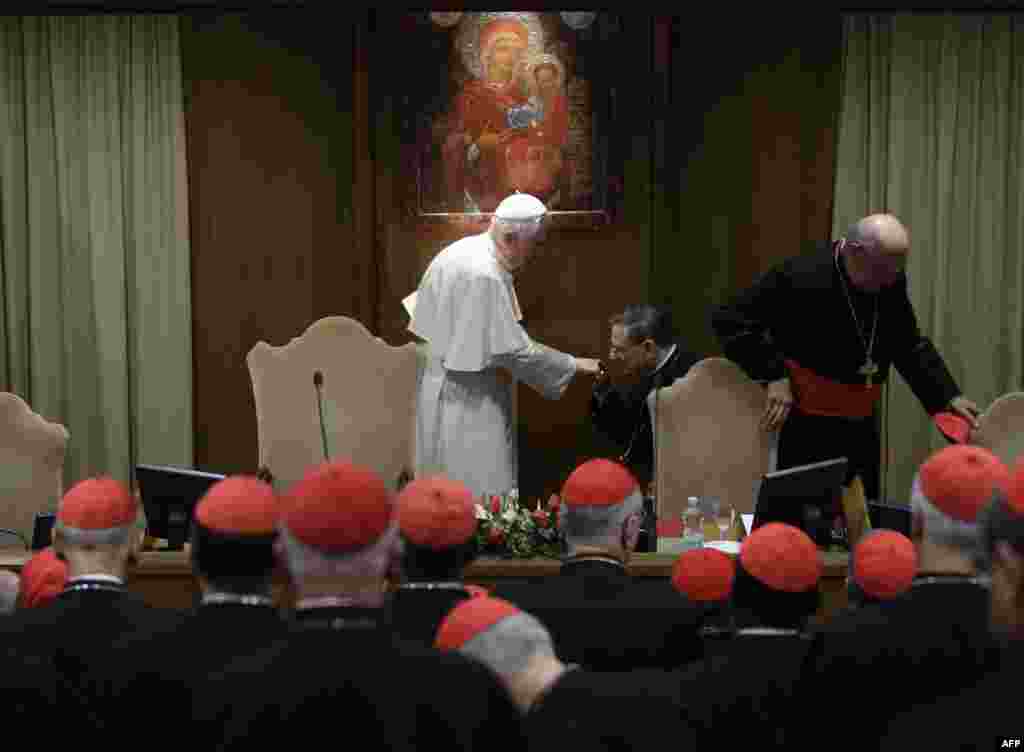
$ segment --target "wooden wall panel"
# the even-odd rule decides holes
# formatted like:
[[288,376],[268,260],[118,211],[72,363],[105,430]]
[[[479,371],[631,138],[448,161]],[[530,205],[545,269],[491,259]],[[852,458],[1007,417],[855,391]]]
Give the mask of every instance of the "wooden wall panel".
[[352,74],[351,39],[337,30],[351,27],[310,10],[280,10],[263,14],[195,14],[184,19],[182,43],[186,88],[194,331],[196,464],[222,472],[255,471],[258,461],[254,404],[245,357],[257,340],[283,345],[322,315],[340,313],[366,320],[372,315],[376,290],[371,249],[351,242],[352,145],[351,98]]

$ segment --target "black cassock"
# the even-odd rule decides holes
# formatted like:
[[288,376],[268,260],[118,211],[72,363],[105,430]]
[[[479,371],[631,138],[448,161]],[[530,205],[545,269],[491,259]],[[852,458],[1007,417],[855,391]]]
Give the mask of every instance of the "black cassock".
[[470,592],[459,583],[439,583],[417,582],[400,585],[392,596],[393,628],[396,635],[401,639],[428,647],[432,647],[441,623],[451,610],[462,601],[471,597]]
[[820,723],[821,719],[804,717],[800,706],[793,701],[811,642],[806,636],[794,630],[750,628],[739,630],[732,639],[720,642],[713,654],[677,673],[681,706],[695,737],[694,749],[710,749],[724,742],[731,749],[796,749],[791,743],[791,730],[799,723]]
[[[773,268],[730,303],[716,308],[711,323],[727,358],[738,364],[755,381],[774,381],[794,375],[785,361],[794,361],[823,380],[867,389],[867,376],[859,372],[866,362],[873,328],[876,334],[869,358],[878,367],[871,380],[874,385],[885,383],[891,365],[896,367],[930,416],[941,411],[961,392],[930,339],[921,334],[909,297],[906,277],[876,294],[862,292],[849,281],[841,258],[836,258],[837,243],[822,243],[812,252],[788,260]],[[794,387],[796,402],[779,436],[778,469],[847,456],[851,464],[848,481],[859,474],[869,499],[878,499],[880,447],[875,417],[842,417],[809,413],[800,406],[815,395],[800,395]]]
[[[0,688],[17,693],[18,685],[28,683],[24,690],[39,701],[54,699],[58,704],[48,712],[49,719],[36,733],[46,733],[47,742],[54,742],[64,734],[77,741],[105,738],[104,734],[124,729],[124,715],[119,718],[113,729],[106,727],[110,709],[102,696],[96,694],[94,678],[123,657],[111,648],[112,643],[132,632],[156,629],[168,620],[179,618],[174,610],[153,608],[123,587],[106,581],[82,579],[70,584],[55,600],[41,607],[22,610],[0,620]],[[52,724],[57,717],[61,723]]]
[[138,704],[137,715],[142,718],[158,709],[159,717],[175,719],[159,730],[160,743],[167,748],[179,749],[202,737],[201,719],[191,713],[192,696],[195,685],[236,658],[255,652],[289,633],[287,625],[273,606],[235,603],[212,603],[202,605],[152,629],[140,630],[112,643],[111,648],[117,659],[99,670],[94,677],[95,693],[113,715],[111,721],[116,723],[118,716],[124,717],[124,700]]
[[704,653],[700,633],[705,611],[689,601],[665,580],[632,577],[621,564],[597,559],[568,559],[562,566],[559,575],[537,583],[497,586],[494,594],[513,603],[542,622],[551,634],[559,659],[593,671],[626,671],[639,668],[674,669],[700,658]]
[[893,720],[878,748],[884,752],[893,750],[924,749],[931,751],[976,749],[980,750],[1021,749],[1021,742],[1014,744],[1008,740],[1024,738],[1020,716],[1020,682],[1024,672],[1024,645],[1017,639],[1003,657],[1001,668],[978,683],[951,697],[930,705],[920,707]]
[[634,473],[644,488],[653,479],[653,435],[650,412],[647,406],[647,398],[653,389],[670,386],[676,379],[683,378],[699,358],[680,344],[676,342],[675,350],[661,367],[644,377],[637,383],[625,386],[613,386],[609,384],[595,388],[590,401],[590,413],[594,425],[617,444],[623,453],[621,460]]
[[[828,622],[815,636],[795,699],[809,719],[842,723],[844,745],[852,749],[876,749],[890,720],[916,707],[957,695],[999,666],[999,650],[989,631],[989,591],[985,586],[962,576],[920,573],[911,589],[893,601],[866,607]],[[814,735],[805,743],[821,746],[821,731],[810,725],[796,730]]]
[[674,750],[700,749],[680,703],[680,683],[674,673],[655,670],[640,670],[617,672],[590,672],[583,670],[568,670],[536,701],[524,721],[528,739],[528,749],[561,752],[573,749],[601,751],[652,750],[668,745]]
[[207,675],[196,687],[192,710],[207,726],[204,742],[219,738],[216,749],[251,749],[255,746],[353,747],[362,750],[420,750],[525,749],[521,715],[497,677],[486,666],[457,652],[443,653],[395,638],[390,608],[329,607],[298,611],[288,635]]

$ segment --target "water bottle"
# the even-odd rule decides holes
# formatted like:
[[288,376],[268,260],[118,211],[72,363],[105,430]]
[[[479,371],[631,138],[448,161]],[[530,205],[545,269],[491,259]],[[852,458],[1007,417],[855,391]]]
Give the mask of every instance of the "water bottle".
[[704,545],[703,517],[697,497],[689,497],[688,502],[688,506],[684,515],[684,521],[683,541],[685,548],[700,548]]

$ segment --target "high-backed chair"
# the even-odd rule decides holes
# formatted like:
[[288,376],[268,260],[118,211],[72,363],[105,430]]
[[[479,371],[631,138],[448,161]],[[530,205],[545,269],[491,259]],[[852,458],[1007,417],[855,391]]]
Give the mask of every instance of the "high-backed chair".
[[[14,531],[26,541],[31,541],[36,513],[56,510],[63,492],[63,469],[69,436],[65,427],[47,420],[33,411],[19,396],[4,391],[0,395],[0,528]],[[0,546],[20,545],[15,537],[5,536],[0,540]]]
[[998,456],[1011,468],[1024,453],[1024,392],[1012,392],[997,398],[979,418],[979,428],[972,432],[969,443],[988,449]]
[[654,421],[656,501],[659,519],[676,520],[685,509],[688,496],[713,496],[731,505],[738,514],[751,514],[762,476],[771,469],[772,452],[776,436],[763,430],[760,424],[766,405],[765,391],[734,363],[724,358],[709,358],[696,363],[684,378],[652,393],[649,398]]
[[[372,335],[359,321],[336,315],[314,322],[301,336],[278,348],[261,341],[252,348],[247,358],[254,394],[257,417],[260,466],[270,471],[276,488],[281,491],[302,477],[309,467],[324,461],[324,438],[329,459],[345,459],[375,470],[391,488],[397,487],[400,476],[414,473],[416,395],[420,368],[416,343],[395,347]],[[315,373],[321,373],[322,414],[318,406],[318,390],[314,382]]]

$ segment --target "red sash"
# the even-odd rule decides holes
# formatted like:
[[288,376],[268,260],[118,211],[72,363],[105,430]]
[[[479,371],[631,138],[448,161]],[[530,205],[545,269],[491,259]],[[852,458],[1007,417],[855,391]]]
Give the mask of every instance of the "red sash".
[[826,379],[815,372],[801,366],[795,361],[787,359],[785,363],[788,369],[796,406],[806,414],[834,417],[857,418],[869,417],[872,413],[874,405],[881,395],[881,384],[845,384]]

